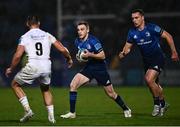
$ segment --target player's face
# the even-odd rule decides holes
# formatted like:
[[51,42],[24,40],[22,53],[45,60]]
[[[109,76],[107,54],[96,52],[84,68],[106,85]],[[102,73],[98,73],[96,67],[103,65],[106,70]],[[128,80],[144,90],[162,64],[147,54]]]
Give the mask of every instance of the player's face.
[[77,28],[77,32],[80,39],[84,39],[87,38],[89,32],[89,28],[87,28],[83,23],[82,25],[78,25]]
[[140,12],[134,12],[136,13],[132,13],[131,19],[132,17],[132,22],[133,22],[135,27],[141,27],[143,25],[144,21],[144,16],[139,13]]

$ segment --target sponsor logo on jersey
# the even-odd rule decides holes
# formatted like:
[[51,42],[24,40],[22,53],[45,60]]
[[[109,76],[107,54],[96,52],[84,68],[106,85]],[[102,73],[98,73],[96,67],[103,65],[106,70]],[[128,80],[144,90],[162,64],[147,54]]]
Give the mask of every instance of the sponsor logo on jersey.
[[91,46],[92,45],[88,44],[86,45],[87,49],[91,49]]
[[148,31],[145,33],[146,37],[150,37],[151,36],[149,32]]

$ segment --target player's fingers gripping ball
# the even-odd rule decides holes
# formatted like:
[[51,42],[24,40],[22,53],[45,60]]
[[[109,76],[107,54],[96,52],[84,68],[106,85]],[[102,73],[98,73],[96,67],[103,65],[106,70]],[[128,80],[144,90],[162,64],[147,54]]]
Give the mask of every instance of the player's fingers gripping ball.
[[76,57],[79,62],[87,62],[88,60],[89,59],[82,56],[88,51],[85,49],[79,49],[78,53],[77,53]]

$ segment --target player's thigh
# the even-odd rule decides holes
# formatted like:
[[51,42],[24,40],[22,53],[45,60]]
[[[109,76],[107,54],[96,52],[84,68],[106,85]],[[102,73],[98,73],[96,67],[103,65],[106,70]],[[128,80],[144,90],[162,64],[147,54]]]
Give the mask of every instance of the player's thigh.
[[19,71],[16,75],[14,79],[19,85],[28,84],[32,84],[33,82],[39,75],[37,72],[38,70],[32,66],[27,64],[26,66]]
[[81,86],[88,82],[89,82],[90,79],[82,74],[81,73],[77,73],[74,77],[71,82],[70,86],[73,90],[73,88],[76,89]]
[[111,84],[107,86],[104,86],[104,89],[107,94],[115,94],[115,92],[112,84]]

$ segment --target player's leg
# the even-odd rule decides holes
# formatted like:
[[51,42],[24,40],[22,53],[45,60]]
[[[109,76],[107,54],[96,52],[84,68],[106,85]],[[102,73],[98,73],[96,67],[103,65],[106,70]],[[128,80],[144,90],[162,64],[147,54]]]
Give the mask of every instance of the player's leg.
[[49,85],[42,85],[40,86],[44,101],[44,103],[47,109],[48,113],[48,118],[49,122],[54,123],[56,122],[54,116],[54,108],[53,101],[53,97],[50,90]]
[[78,73],[74,76],[74,77],[70,84],[69,100],[70,106],[70,112],[64,115],[61,115],[62,118],[75,118],[76,116],[75,110],[77,95],[77,89],[81,86],[89,81],[90,79],[83,75],[84,74]]
[[159,82],[159,77],[158,77],[155,82],[156,82],[157,86],[158,84],[159,92],[159,98],[161,107],[164,107],[165,105],[165,101],[163,92],[163,88],[161,86]]
[[160,94],[160,90],[158,84],[156,82],[157,77],[158,79],[159,72],[153,69],[148,69],[145,75],[145,79],[146,83],[148,86],[153,96],[154,102],[154,109],[152,113],[152,116],[156,116],[159,115],[160,111],[160,100],[159,98]]
[[122,108],[124,112],[124,116],[127,117],[131,117],[131,111],[125,103],[121,97],[121,96],[118,95],[114,90],[112,84],[108,84],[110,85],[104,86],[105,93],[112,99]]
[[163,116],[165,112],[166,112],[169,107],[169,105],[165,100],[163,92],[163,89],[159,83],[159,81],[156,81],[158,85],[160,92],[160,96],[159,96],[161,108],[160,111],[160,116]]
[[123,109],[125,117],[131,117],[131,110],[126,105],[121,97],[114,91],[113,86],[111,82],[111,80],[109,74],[106,69],[107,68],[101,68],[103,69],[94,72],[93,74],[98,83],[99,84],[104,86],[105,93],[112,99]]
[[12,82],[12,88],[15,94],[19,100],[25,111],[25,112],[24,116],[20,119],[20,122],[24,122],[28,120],[30,119],[28,118],[31,118],[34,114],[31,109],[29,105],[29,103],[26,95],[21,87],[23,84],[28,83],[26,84],[31,84],[33,82],[34,78],[33,75],[34,77],[34,73],[33,69],[30,69],[30,68],[28,65],[24,67],[21,71],[17,73],[13,81]]
[[18,84],[14,79],[12,82],[12,85],[11,85],[14,92],[17,97],[22,105],[25,111],[28,112],[30,109],[29,103],[25,93],[24,92],[20,85],[21,84]]
[[45,74],[40,74],[42,75],[38,78],[40,83],[42,84],[40,86],[42,94],[45,106],[46,106],[48,114],[48,118],[49,122],[53,123],[57,122],[56,121],[54,117],[54,109],[53,100],[53,96],[52,96],[49,86],[51,85],[49,85],[51,81],[51,74],[49,73],[43,73]]

